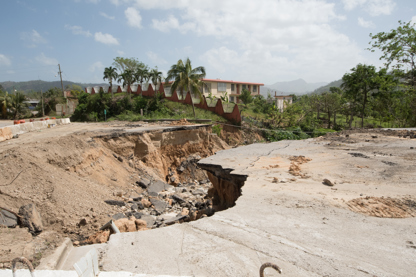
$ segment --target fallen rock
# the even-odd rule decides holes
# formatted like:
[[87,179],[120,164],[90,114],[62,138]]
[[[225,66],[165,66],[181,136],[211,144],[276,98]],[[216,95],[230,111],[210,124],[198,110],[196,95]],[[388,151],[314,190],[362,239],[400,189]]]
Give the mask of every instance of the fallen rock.
[[30,230],[28,231],[33,234],[37,234],[43,231],[43,226],[40,214],[38,212],[34,204],[29,204],[27,205],[21,206],[19,210],[19,215],[21,216],[20,221],[22,227],[26,227]]
[[161,214],[162,213],[166,210],[167,206],[168,206],[166,202],[155,199],[150,199],[150,201],[154,207],[154,208],[157,212]]
[[9,212],[5,210],[0,210],[0,225],[5,226],[10,228],[14,228],[16,227],[18,223],[18,219],[14,214]]
[[154,224],[155,222],[155,218],[153,216],[149,215],[142,215],[140,219],[145,221],[147,224],[147,228],[151,228]]
[[116,221],[117,220],[124,218],[127,218],[125,214],[123,213],[118,213],[114,215],[113,214],[112,219]]
[[141,219],[137,219],[135,220],[136,228],[138,231],[147,230],[147,222]]
[[145,199],[142,199],[141,201],[142,205],[146,208],[149,208],[152,204],[149,200]]
[[121,162],[123,162],[123,158],[120,156],[118,156],[117,159]]
[[328,186],[334,186],[334,185],[330,180],[326,179],[323,180],[323,184],[324,184]]
[[99,244],[107,242],[109,238],[110,234],[110,230],[101,230],[103,231],[98,231],[98,232],[90,236],[85,240],[80,243],[82,244]]
[[135,220],[131,220],[126,218],[122,218],[117,220],[113,223],[116,225],[120,232],[133,232],[137,231],[136,227]]
[[110,205],[118,206],[123,207],[121,206],[125,206],[125,202],[124,201],[114,200],[104,200],[104,202]]
[[187,216],[189,213],[189,209],[187,208],[183,208],[181,214],[183,216]]
[[148,188],[150,184],[150,180],[149,180],[145,178],[141,178],[141,180],[140,181],[136,181],[136,184],[141,187],[141,188],[146,189]]
[[170,188],[171,186],[161,181],[155,181],[157,182],[153,182],[148,188],[148,193],[150,194],[151,192],[158,193],[164,190],[166,190]]
[[173,196],[172,194],[172,199],[178,203],[182,203],[187,202],[185,200],[178,196],[174,194]]

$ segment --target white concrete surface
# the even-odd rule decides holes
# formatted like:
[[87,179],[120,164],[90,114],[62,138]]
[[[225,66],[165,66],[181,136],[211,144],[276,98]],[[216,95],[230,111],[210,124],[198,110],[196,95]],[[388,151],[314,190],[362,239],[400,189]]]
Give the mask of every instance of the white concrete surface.
[[[52,270],[34,270],[35,277],[78,277],[78,274],[74,271]],[[155,275],[137,274],[126,272],[100,272],[97,277],[176,277],[169,275]],[[16,277],[31,277],[29,270],[16,270]],[[0,277],[13,277],[11,270],[0,270]]]
[[[414,142],[405,140],[394,142],[388,150],[385,143],[372,144],[366,143],[344,144],[331,147],[325,142],[308,140],[303,141],[285,141],[268,144],[258,144],[222,151],[202,161],[234,169],[233,173],[248,174],[248,179],[242,189],[242,195],[232,208],[217,213],[211,217],[184,224],[178,224],[160,229],[112,235],[104,250],[102,262],[104,271],[126,271],[140,274],[210,276],[257,276],[261,264],[268,262],[275,263],[281,267],[285,276],[414,276],[416,265],[416,249],[407,246],[408,241],[416,241],[416,218],[377,218],[349,211],[344,201],[366,195],[400,197],[404,195],[416,195],[415,161],[403,159]],[[395,154],[390,159],[402,167],[399,180],[394,173],[390,177],[384,173],[392,167],[381,163],[385,156],[376,156],[366,159],[353,157],[347,154],[352,151],[359,151],[369,154],[377,150]],[[293,154],[311,157],[312,161],[301,166],[311,178],[303,179],[288,174],[289,159]],[[322,184],[323,177],[337,180],[336,190]],[[368,170],[357,169],[356,164],[368,166]],[[275,177],[286,182],[272,183]],[[277,163],[279,167],[269,168]]]

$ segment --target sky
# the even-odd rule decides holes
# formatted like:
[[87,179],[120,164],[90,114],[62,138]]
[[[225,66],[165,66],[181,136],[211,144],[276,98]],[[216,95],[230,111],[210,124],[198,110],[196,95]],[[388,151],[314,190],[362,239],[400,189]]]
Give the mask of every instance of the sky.
[[301,78],[310,83],[319,82],[329,82],[340,79],[360,62],[380,67],[384,64],[379,59],[381,52],[369,52],[370,33],[386,32],[399,26],[398,20],[416,22],[416,0],[209,0],[3,0],[1,4],[0,82],[38,80],[59,81],[58,68],[59,63],[65,80],[84,83],[103,83],[103,68],[111,66],[115,57],[135,58],[152,68],[156,67],[165,74],[180,59],[191,58],[193,67],[205,66],[207,78],[272,84],[276,82],[289,81]]

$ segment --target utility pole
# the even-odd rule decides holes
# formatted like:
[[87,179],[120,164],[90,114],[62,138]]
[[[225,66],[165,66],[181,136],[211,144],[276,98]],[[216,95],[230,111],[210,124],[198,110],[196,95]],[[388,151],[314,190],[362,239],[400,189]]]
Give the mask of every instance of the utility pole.
[[[59,72],[58,72],[60,76],[62,91],[63,95],[66,100],[66,105],[65,112],[67,111],[68,107],[68,100],[65,94],[63,86],[62,76],[62,72],[60,66],[60,64],[58,64],[59,70]],[[62,117],[62,114],[61,115]]]
[[44,117],[45,116],[44,111],[44,106],[43,97],[43,93],[41,89],[41,95],[42,109],[42,116]]

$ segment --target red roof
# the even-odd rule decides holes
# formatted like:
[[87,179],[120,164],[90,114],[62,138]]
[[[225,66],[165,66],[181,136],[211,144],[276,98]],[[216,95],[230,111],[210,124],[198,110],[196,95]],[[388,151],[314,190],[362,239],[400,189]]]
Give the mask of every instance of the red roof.
[[[244,82],[229,80],[212,79],[208,79],[204,78],[203,81],[208,82],[213,82],[230,83],[240,84],[255,85],[264,86],[264,84],[262,83],[245,82]],[[172,81],[167,83],[169,83],[169,84],[174,82]]]

